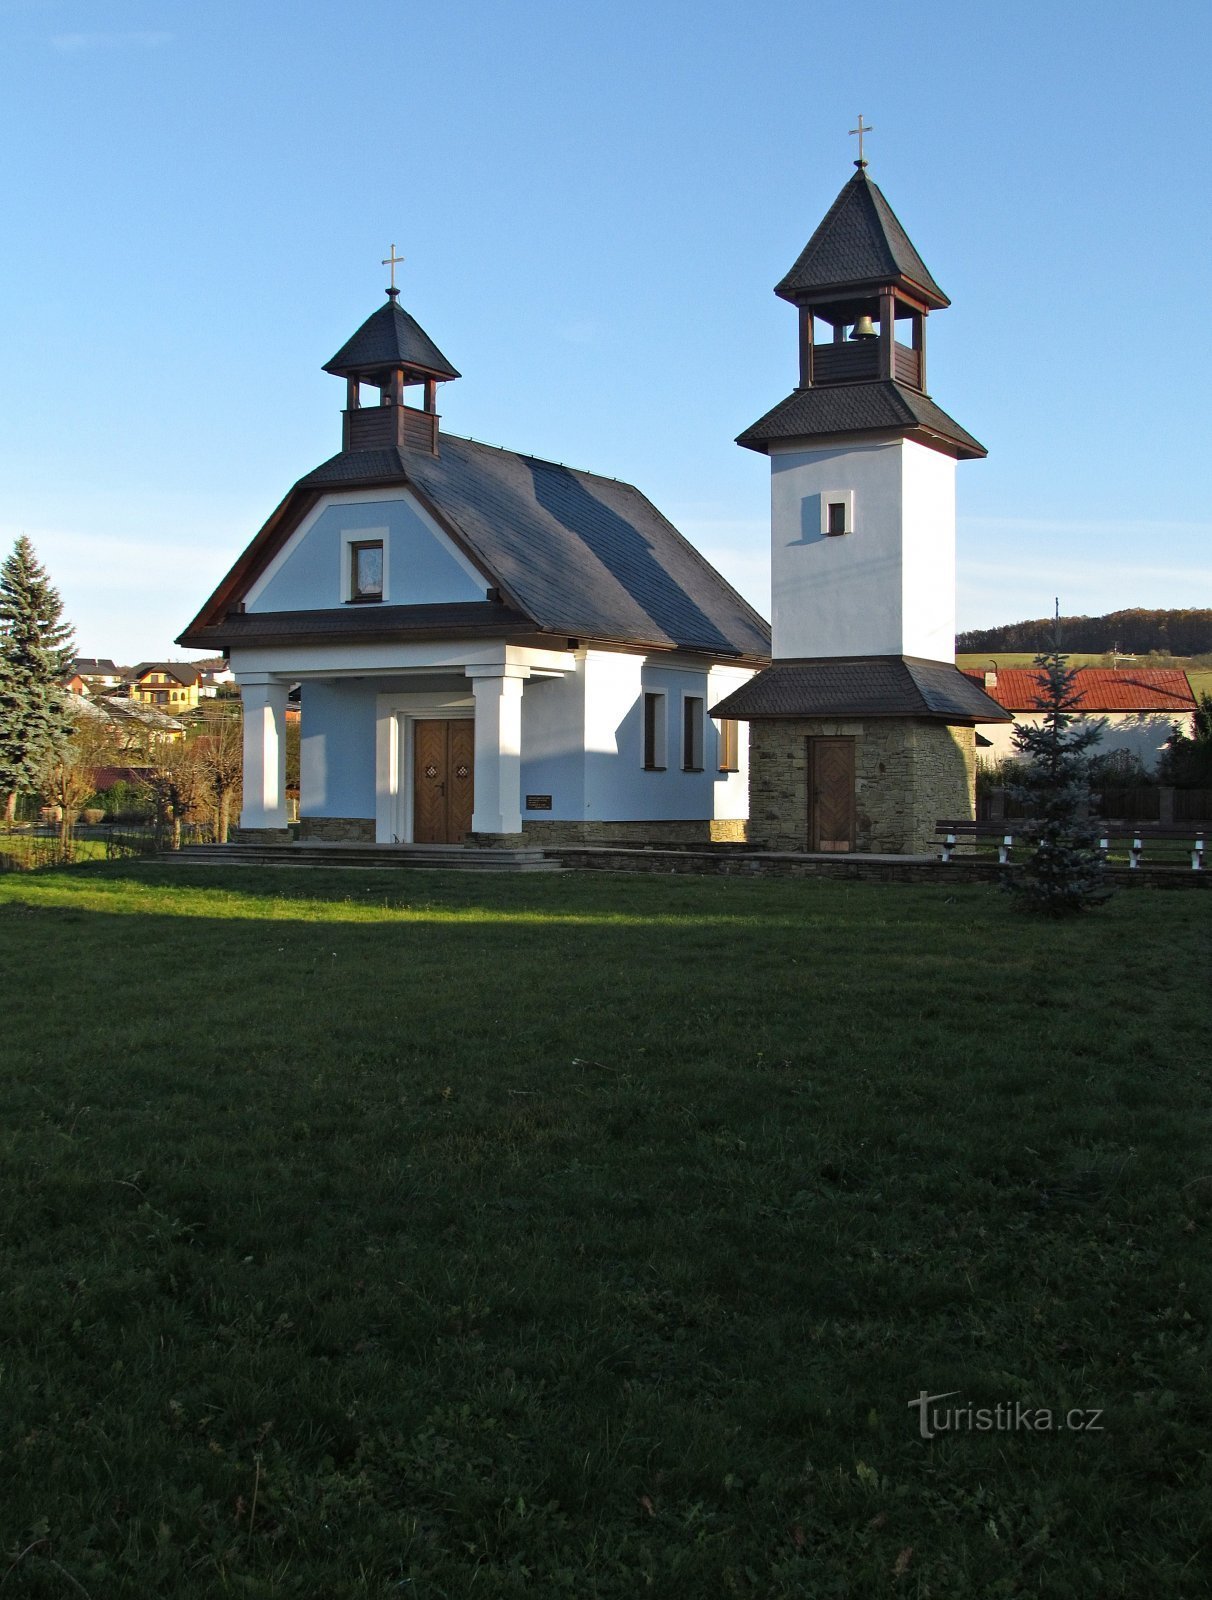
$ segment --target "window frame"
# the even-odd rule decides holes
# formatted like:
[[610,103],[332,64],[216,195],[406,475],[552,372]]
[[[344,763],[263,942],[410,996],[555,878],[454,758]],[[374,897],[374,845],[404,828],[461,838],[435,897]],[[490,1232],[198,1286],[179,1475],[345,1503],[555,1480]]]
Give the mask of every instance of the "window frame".
[[643,690],[641,727],[642,737],[642,766],[645,771],[663,772],[668,768],[668,740],[667,693],[662,690]]
[[[389,596],[389,553],[388,530],[385,526],[341,530],[341,603],[358,605],[387,603]],[[359,595],[355,593],[355,581],[357,565],[357,552],[365,548],[377,546],[380,550],[382,571],[380,592],[376,595]]]
[[[826,537],[839,537],[854,532],[854,489],[835,489],[821,492],[821,534]],[[834,508],[841,506],[843,525],[839,530],[831,526],[831,513]]]
[[[382,540],[359,540],[350,542],[350,575],[348,601],[354,604],[383,603],[385,586],[383,572],[384,558],[384,544]],[[363,589],[359,579],[361,557],[370,551],[378,554],[379,582],[377,590]]]
[[705,695],[685,693],[682,697],[682,734],[681,767],[684,772],[702,772],[704,768]]
[[717,718],[718,738],[718,771],[725,773],[740,772],[740,759],[739,720],[734,718]]

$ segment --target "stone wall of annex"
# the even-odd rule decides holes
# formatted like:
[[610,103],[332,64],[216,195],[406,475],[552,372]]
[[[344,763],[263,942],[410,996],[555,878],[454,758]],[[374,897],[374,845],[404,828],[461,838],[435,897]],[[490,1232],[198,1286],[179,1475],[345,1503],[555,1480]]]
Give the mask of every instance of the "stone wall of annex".
[[933,849],[937,819],[971,818],[974,814],[975,782],[975,737],[973,728],[905,718],[825,719],[756,719],[750,723],[750,815],[747,841],[758,849],[804,851],[809,847],[808,739],[812,737],[850,737],[855,740],[856,852],[924,855]]

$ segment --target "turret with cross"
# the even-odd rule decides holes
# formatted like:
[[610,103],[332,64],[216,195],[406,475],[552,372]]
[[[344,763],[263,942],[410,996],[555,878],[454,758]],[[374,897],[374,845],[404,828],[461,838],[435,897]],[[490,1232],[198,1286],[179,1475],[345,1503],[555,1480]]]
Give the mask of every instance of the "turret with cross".
[[[347,402],[344,414],[343,449],[350,451],[395,447],[401,449],[422,448],[436,455],[438,447],[437,385],[460,375],[416,321],[399,304],[400,291],[395,282],[396,268],[404,261],[393,244],[381,264],[389,267],[390,275],[386,304],[379,306],[323,369],[347,379]],[[362,406],[362,387],[375,387],[379,393],[378,405]],[[407,404],[408,391],[420,387],[424,397],[420,406]]]

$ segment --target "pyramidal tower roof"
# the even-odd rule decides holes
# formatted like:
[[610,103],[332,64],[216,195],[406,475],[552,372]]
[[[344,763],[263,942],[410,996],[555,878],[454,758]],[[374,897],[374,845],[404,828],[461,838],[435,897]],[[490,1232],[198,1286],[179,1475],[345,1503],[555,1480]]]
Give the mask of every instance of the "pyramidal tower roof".
[[387,301],[370,316],[322,369],[327,372],[346,377],[355,377],[392,369],[412,369],[443,379],[455,379],[460,375],[420,326],[398,303],[398,290],[390,289]]
[[878,186],[867,176],[864,163],[843,188],[789,272],[774,289],[777,295],[793,303],[828,291],[877,284],[897,284],[918,297],[931,309],[942,309],[951,303],[933,278]]

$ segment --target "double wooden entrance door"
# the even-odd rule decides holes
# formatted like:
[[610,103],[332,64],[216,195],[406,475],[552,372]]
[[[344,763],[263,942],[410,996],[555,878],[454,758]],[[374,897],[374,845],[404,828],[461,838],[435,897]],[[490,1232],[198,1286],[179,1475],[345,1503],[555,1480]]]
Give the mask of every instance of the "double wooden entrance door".
[[413,758],[413,839],[415,843],[461,843],[471,828],[473,809],[474,723],[471,718],[446,720],[418,720],[414,723]]
[[813,851],[851,851],[854,845],[855,797],[854,738],[813,737],[808,739],[809,793],[809,849]]

